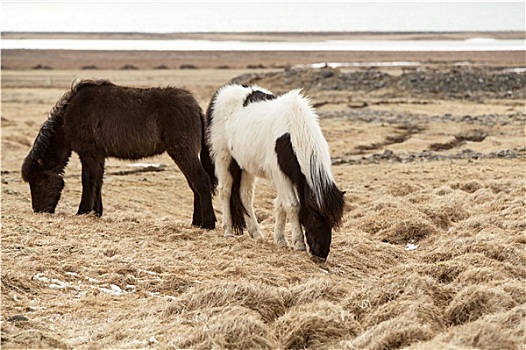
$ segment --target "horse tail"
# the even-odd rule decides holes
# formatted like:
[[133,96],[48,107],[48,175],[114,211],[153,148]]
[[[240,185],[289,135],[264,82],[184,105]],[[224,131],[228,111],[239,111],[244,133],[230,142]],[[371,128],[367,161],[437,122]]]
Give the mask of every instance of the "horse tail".
[[40,169],[52,170],[61,175],[71,153],[70,149],[64,145],[64,136],[62,128],[64,116],[68,106],[73,98],[82,87],[90,85],[114,85],[106,80],[74,80],[69,90],[65,92],[52,108],[49,113],[48,118],[41,127],[31,150],[24,160],[21,171],[23,180],[28,182],[32,176]]
[[329,146],[322,133],[319,123],[319,119],[308,98],[304,97],[298,88],[289,92],[281,97],[289,100],[286,104],[290,106],[289,119],[289,129],[291,137],[291,144],[303,174],[307,183],[308,197],[313,199],[310,204],[336,227],[340,225],[343,214],[344,203],[343,194],[337,187],[334,180],[331,168],[332,164],[330,156]]
[[232,177],[232,185],[229,203],[232,221],[232,225],[235,235],[241,235],[246,227],[245,214],[248,215],[248,212],[242,201],[241,196],[241,190],[242,170],[236,160],[232,158],[231,162],[228,169]]
[[211,157],[210,153],[210,149],[208,145],[207,138],[208,140],[207,131],[207,124],[205,115],[200,111],[200,116],[202,128],[201,149],[200,155],[200,159],[203,166],[210,179],[210,183],[213,195],[215,194],[218,183],[218,179],[215,173],[215,166]]

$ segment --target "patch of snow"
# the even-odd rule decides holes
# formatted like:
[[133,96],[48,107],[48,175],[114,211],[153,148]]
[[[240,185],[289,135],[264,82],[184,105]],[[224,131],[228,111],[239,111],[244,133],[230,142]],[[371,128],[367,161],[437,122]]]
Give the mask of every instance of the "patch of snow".
[[149,168],[162,168],[166,166],[165,164],[153,163],[132,163],[127,165],[130,167]]
[[418,247],[419,246],[411,243],[407,243],[405,247],[406,250],[416,250]]

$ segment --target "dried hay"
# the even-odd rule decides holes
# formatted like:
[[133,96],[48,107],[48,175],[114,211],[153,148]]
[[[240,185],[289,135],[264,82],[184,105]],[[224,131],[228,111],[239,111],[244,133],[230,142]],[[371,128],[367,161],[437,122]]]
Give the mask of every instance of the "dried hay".
[[478,232],[485,229],[501,229],[503,226],[503,222],[496,217],[483,214],[475,214],[452,226],[448,232],[452,236],[456,235],[463,236],[473,236]]
[[389,188],[389,193],[394,196],[397,197],[403,197],[418,191],[422,190],[422,186],[414,183],[410,183],[405,182],[398,184],[397,184]]
[[445,318],[451,325],[460,325],[465,323],[474,321],[485,315],[494,313],[507,311],[517,305],[512,297],[502,288],[474,285],[470,285],[458,293],[453,299],[449,305],[445,310]]
[[432,191],[433,194],[437,196],[443,196],[451,194],[453,191],[453,190],[450,185],[443,185],[438,188]]
[[259,313],[265,322],[268,322],[276,319],[281,315],[285,313],[285,302],[283,297],[274,287],[263,284],[238,281],[229,281],[227,282],[209,282],[205,284],[200,284],[189,289],[178,298],[175,305],[168,308],[164,313],[178,313],[237,305],[253,310]]
[[388,207],[381,209],[377,212],[365,217],[361,222],[359,228],[366,232],[371,234],[376,238],[384,242],[404,245],[410,242],[417,242],[425,237],[432,236],[439,232],[432,222],[427,219],[425,215],[418,211]]
[[455,223],[464,220],[470,216],[470,214],[466,209],[466,199],[464,195],[458,193],[458,190],[451,193],[440,197],[430,204],[425,206],[421,209],[431,220],[437,227],[445,230],[452,226]]
[[500,325],[505,332],[509,334],[509,338],[518,340],[518,344],[526,344],[526,305],[524,303],[506,312],[486,316],[480,320]]
[[69,347],[55,336],[43,331],[33,329],[29,330],[25,330],[12,335],[5,336],[4,329],[2,329],[2,348],[19,349],[48,349],[52,348],[57,349],[68,349]]
[[459,183],[452,184],[451,187],[454,189],[460,189],[460,190],[471,194],[485,187],[483,184],[478,181],[474,180],[473,180],[471,181],[470,181]]
[[461,285],[482,284],[487,284],[490,282],[501,281],[505,281],[511,278],[511,277],[507,272],[500,268],[496,267],[481,266],[479,267],[468,267],[466,270],[459,274],[455,282]]
[[478,206],[482,206],[490,202],[494,199],[494,193],[488,188],[484,188],[477,190],[471,197],[471,203],[476,205]]
[[510,279],[499,285],[500,287],[506,291],[518,305],[526,304],[526,291],[524,279],[516,280],[518,279]]
[[185,314],[186,322],[193,324],[178,335],[178,338],[174,340],[174,345],[178,348],[207,349],[217,348],[222,349],[272,349],[276,347],[276,344],[269,333],[269,326],[263,322],[259,313],[241,306],[226,306],[228,307],[210,308],[205,308],[199,311],[195,311]]
[[440,261],[436,263],[415,263],[407,265],[405,268],[406,273],[410,273],[408,272],[429,276],[436,280],[440,284],[442,285],[450,283],[456,279],[460,273],[461,273],[466,269],[466,265],[462,262],[455,260],[448,260],[446,261]]
[[361,332],[361,327],[352,314],[346,311],[340,306],[327,301],[321,301],[292,307],[274,323],[275,338],[279,340],[280,348],[286,349],[321,348],[330,347],[341,339],[344,338],[354,337]]
[[334,281],[328,278],[319,278],[317,279],[310,279],[304,282],[282,290],[282,294],[287,308],[304,304],[307,304],[324,300],[337,302],[341,301],[348,291],[348,287],[338,283],[334,283]]
[[[427,276],[423,276],[415,272],[395,270],[380,279],[370,279],[367,283],[356,289],[349,295],[345,302],[346,308],[351,312],[357,316],[357,320],[361,322],[381,306],[391,303],[403,301],[409,303],[419,300],[441,308],[448,303],[450,296],[433,278]],[[395,306],[385,306],[388,308],[397,309]],[[375,322],[368,321],[370,324]],[[399,311],[403,309],[398,308]]]
[[[526,269],[522,268],[526,265],[526,253],[520,243],[514,243],[514,237],[509,237],[504,230],[498,229],[485,229],[477,232],[473,233],[471,237],[463,237],[458,234],[454,235],[450,238],[444,237],[440,240],[440,245],[432,244],[433,248],[426,252],[426,255],[422,257],[423,261],[431,263],[456,259],[462,256],[468,260],[474,258],[480,260],[481,255],[502,264],[507,270],[510,265],[514,265],[513,270],[521,276],[526,276]],[[488,259],[483,264],[493,264]]]
[[[399,263],[404,263],[410,259],[407,253],[403,247],[398,246],[382,242],[372,239],[366,234],[360,231],[355,230],[343,241],[339,243],[340,237],[335,238],[335,248],[332,250],[335,257],[342,254],[340,259],[331,259],[328,265],[333,266],[335,270],[345,269],[352,271],[356,277],[365,278],[371,275],[371,272],[384,271]],[[352,249],[342,249],[338,247],[352,247]]]
[[363,317],[361,324],[366,329],[371,328],[383,322],[399,317],[405,317],[410,320],[417,321],[421,324],[428,325],[433,332],[438,332],[445,328],[446,325],[443,319],[443,313],[440,308],[433,304],[430,298],[420,298],[412,300],[397,300],[381,305],[372,312]]
[[526,342],[526,306],[522,305],[508,311],[486,316],[476,321],[459,326],[452,327],[446,332],[439,334],[429,341],[414,344],[408,348],[408,350],[433,349],[471,349],[512,350],[521,349]]
[[352,350],[364,349],[377,350],[389,350],[402,348],[414,343],[428,340],[432,338],[433,332],[431,328],[427,325],[403,316],[401,316],[381,323],[369,329],[354,339],[342,344],[344,348]]

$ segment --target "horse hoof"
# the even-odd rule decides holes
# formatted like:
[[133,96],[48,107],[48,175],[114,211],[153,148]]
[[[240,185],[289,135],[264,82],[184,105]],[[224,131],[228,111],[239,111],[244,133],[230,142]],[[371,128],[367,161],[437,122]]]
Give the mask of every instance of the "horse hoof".
[[306,251],[306,247],[304,243],[300,242],[301,243],[295,243],[294,246],[294,250],[299,251]]
[[264,238],[264,237],[260,231],[259,230],[255,232],[249,232],[250,236],[255,240],[260,241],[258,240],[263,240]]
[[288,243],[285,239],[277,241],[276,240],[276,245],[279,247],[289,249],[287,248],[291,248],[290,247]]
[[215,223],[210,223],[212,224],[208,223],[210,224],[203,224],[199,225],[200,228],[210,230],[214,230],[215,228]]
[[223,234],[224,237],[234,237],[237,235],[233,235],[235,234],[230,230],[225,230]]

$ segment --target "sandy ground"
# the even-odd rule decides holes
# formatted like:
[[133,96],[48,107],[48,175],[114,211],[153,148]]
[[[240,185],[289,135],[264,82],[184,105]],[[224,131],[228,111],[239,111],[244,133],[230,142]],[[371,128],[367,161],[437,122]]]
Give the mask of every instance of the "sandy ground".
[[[65,174],[66,186],[55,215],[32,213],[29,187],[20,179],[20,166],[50,108],[77,77],[112,79],[115,83],[136,86],[176,85],[190,89],[205,109],[216,88],[243,73],[280,70],[245,68],[254,58],[240,54],[235,69],[214,69],[217,56],[208,56],[207,69],[179,70],[82,70],[84,52],[72,66],[73,52],[47,52],[35,58],[31,53],[3,51],[1,64],[14,68],[18,57],[34,60],[19,69],[2,70],[2,348],[199,348],[464,349],[522,349],[526,339],[526,264],[524,99],[472,100],[399,96],[386,99],[365,91],[342,101],[342,92],[310,90],[314,103],[319,104],[320,124],[330,146],[336,183],[346,192],[346,207],[343,227],[335,233],[328,262],[317,265],[305,253],[279,249],[272,242],[274,192],[267,181],[258,181],[255,210],[266,237],[263,242],[255,242],[245,235],[235,238],[222,237],[222,229],[207,231],[191,227],[192,197],[181,173],[166,154],[144,161],[166,165],[162,171],[134,172],[127,161],[107,159],[103,196],[105,212],[103,217],[75,216],[81,193],[80,164],[73,154]],[[381,155],[421,153],[473,133],[485,134],[482,139],[461,142],[438,154],[450,156],[476,150],[481,156],[458,159],[451,157],[402,162]],[[132,58],[100,54],[89,64],[120,66],[133,62]],[[345,116],[387,112],[400,115],[396,122]],[[498,57],[509,57],[510,53],[480,54],[480,60],[499,66]],[[461,119],[465,116],[496,116],[494,124]],[[48,64],[47,57],[54,70],[31,70],[27,67],[36,62]],[[257,63],[277,67],[284,62],[260,56]],[[514,151],[515,157],[490,156],[503,151]],[[407,54],[394,53],[390,60],[409,59]],[[219,201],[215,198],[216,214],[221,221]],[[153,58],[144,68],[160,63]],[[231,59],[217,53],[219,61]],[[287,62],[298,63],[298,55]],[[459,53],[455,60],[467,59]],[[425,118],[445,115],[449,118]]]

